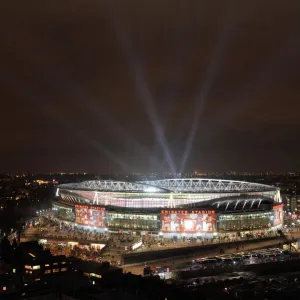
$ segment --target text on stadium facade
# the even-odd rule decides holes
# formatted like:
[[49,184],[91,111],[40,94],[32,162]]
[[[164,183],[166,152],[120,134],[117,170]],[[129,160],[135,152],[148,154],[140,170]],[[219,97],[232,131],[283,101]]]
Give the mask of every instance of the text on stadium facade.
[[189,211],[185,210],[163,210],[162,209],[161,214],[213,214],[216,212],[213,210],[193,210]]
[[94,206],[80,205],[76,204],[75,207],[75,208],[84,209],[98,210],[105,211],[105,208],[103,207]]
[[273,209],[279,209],[283,207],[283,204],[278,204],[280,205],[273,206]]

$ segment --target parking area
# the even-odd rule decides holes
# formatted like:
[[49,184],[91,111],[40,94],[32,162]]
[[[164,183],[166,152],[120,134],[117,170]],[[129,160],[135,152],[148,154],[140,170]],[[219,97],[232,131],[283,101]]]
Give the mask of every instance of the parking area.
[[240,266],[245,265],[258,264],[274,262],[283,261],[289,260],[295,258],[299,258],[299,255],[279,248],[270,248],[266,249],[263,249],[252,251],[239,252],[235,253],[203,258],[194,259],[190,267],[190,270],[195,270],[215,268],[226,268],[231,267],[231,268]]

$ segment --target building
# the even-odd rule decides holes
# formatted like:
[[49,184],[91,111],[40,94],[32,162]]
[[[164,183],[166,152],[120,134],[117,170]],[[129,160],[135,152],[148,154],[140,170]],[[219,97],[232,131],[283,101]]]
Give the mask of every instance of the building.
[[1,299],[1,295],[5,295],[7,294],[15,291],[15,287],[11,277],[9,274],[0,274],[0,297]]
[[83,275],[91,279],[92,282],[101,279],[109,281],[116,281],[120,280],[123,273],[123,270],[120,268],[112,266],[107,262],[104,262],[101,264],[91,261],[75,260],[73,264],[73,268],[75,268],[77,272],[81,272]]
[[196,237],[203,236],[207,237],[225,233],[235,233],[242,234],[255,230],[267,230],[281,227],[283,220],[283,208],[279,189],[268,185],[239,181],[193,178],[185,179],[169,179],[135,182],[130,182],[103,180],[87,181],[78,183],[64,184],[59,185],[56,193],[57,199],[53,207],[54,211],[59,219],[71,222],[79,226],[104,232],[129,232],[140,235],[147,234],[157,234],[168,237],[192,236]]
[[64,255],[53,256],[48,250],[44,250],[43,247],[36,242],[25,242],[19,244],[15,251],[15,255],[13,266],[13,275],[15,276],[17,281],[25,285],[31,283],[42,283],[49,282],[64,275],[68,271],[69,267],[69,261]]

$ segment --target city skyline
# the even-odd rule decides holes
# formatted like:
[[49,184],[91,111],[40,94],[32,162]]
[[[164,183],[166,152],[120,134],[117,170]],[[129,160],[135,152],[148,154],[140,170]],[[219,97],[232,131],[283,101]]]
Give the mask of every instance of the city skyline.
[[285,7],[280,0],[254,1],[243,3],[238,1],[210,3],[203,1],[163,1],[146,1],[142,3],[116,1],[88,2],[84,3],[74,0],[70,9],[69,2],[26,4],[3,3],[0,15],[2,46],[0,61],[2,68],[2,82],[0,94],[3,103],[0,112],[2,135],[0,173],[32,172],[36,173],[61,172],[111,173],[152,172],[190,173],[197,169],[201,172],[259,172],[263,170],[277,172],[300,172],[299,96],[300,44],[300,6],[298,1],[292,0]]

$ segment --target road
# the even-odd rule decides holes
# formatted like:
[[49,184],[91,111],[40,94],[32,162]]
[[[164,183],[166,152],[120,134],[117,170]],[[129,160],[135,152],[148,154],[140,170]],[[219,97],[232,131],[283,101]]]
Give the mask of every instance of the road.
[[[174,264],[179,264],[192,261],[192,259],[197,258],[211,256],[215,256],[220,254],[221,245],[215,243],[215,251],[205,249],[197,251],[197,253],[192,256],[186,256],[174,257],[167,259],[162,259],[154,261],[147,261],[147,265],[161,266],[162,265],[170,266],[174,266]],[[295,239],[300,239],[300,232],[297,232],[298,230],[294,232],[286,234],[286,239],[283,237],[279,237],[276,239],[268,240],[264,240],[260,242],[245,241],[241,244],[244,245],[240,247],[239,251],[248,251],[266,247],[278,246],[279,243],[282,244]],[[145,263],[140,263],[136,264],[132,264],[123,266],[124,271],[133,273],[138,275],[143,274],[143,270],[145,266]],[[37,237],[38,232],[35,228],[27,229],[26,234],[21,241],[31,240]],[[228,254],[236,252],[235,243],[231,242],[232,246],[229,248],[222,246],[222,248],[226,254]],[[167,245],[167,247],[162,247],[158,250],[164,250],[171,247],[171,245]],[[188,246],[185,242],[182,246],[180,242],[176,246],[184,247]],[[194,246],[193,244],[188,245],[190,246]],[[117,254],[114,255],[117,257]]]
[[[191,262],[192,259],[210,256],[216,256],[220,254],[220,248],[217,244],[215,251],[207,250],[202,251],[202,253],[200,249],[198,253],[188,257],[175,257],[168,259],[164,259],[153,261],[148,261],[146,266],[159,266],[163,265],[172,267],[173,265],[180,264],[187,262]],[[239,249],[238,252],[255,250],[257,249],[271,247],[276,247],[280,244],[286,243],[286,239],[282,238],[281,236],[276,239],[268,240],[264,240],[260,242],[253,243],[245,241]],[[134,274],[141,275],[143,274],[143,270],[145,266],[145,263],[137,263],[139,264],[124,265],[123,268],[124,272],[130,272]],[[223,248],[225,254],[230,254],[238,251],[236,249],[233,245],[230,249]],[[295,238],[300,238],[300,233],[294,233],[293,236]]]

